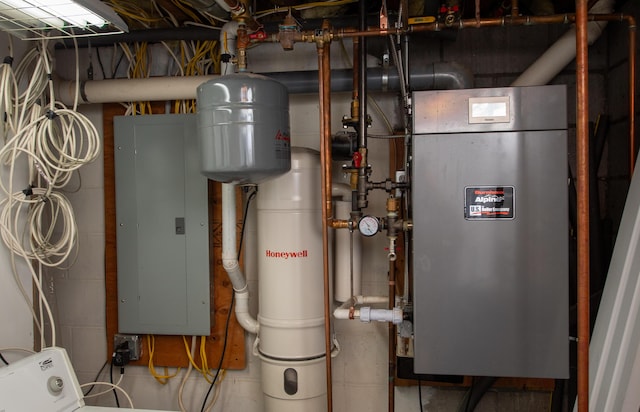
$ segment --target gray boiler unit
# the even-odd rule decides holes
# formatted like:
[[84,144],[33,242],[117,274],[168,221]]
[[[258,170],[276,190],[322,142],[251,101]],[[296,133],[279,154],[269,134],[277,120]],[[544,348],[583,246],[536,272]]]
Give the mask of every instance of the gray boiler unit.
[[414,372],[419,374],[567,378],[569,361],[568,302],[568,219],[566,90],[564,86],[504,88],[417,92],[413,96],[414,107],[413,166],[412,175],[414,316],[415,348]]

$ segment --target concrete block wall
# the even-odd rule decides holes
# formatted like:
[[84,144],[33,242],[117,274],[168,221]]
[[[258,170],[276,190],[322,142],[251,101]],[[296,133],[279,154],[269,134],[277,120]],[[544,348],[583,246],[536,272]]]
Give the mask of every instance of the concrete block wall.
[[[59,340],[70,352],[81,382],[91,381],[107,357],[104,324],[104,211],[102,205],[102,165],[99,161],[84,168],[82,189],[70,196],[76,209],[81,239],[79,261],[70,270],[52,274],[60,331]],[[415,38],[430,61],[453,61],[468,65],[474,73],[477,87],[507,86],[567,28],[559,26],[537,26],[462,30],[452,38],[429,36],[425,39]],[[336,322],[336,334],[342,345],[342,352],[334,361],[334,381],[335,411],[386,411],[386,327],[382,325],[363,325],[346,322]],[[227,372],[215,411],[234,410],[257,412],[262,409],[259,360],[249,354],[249,364],[245,370]],[[122,386],[133,395],[137,408],[177,409],[176,396],[180,378],[173,379],[166,387],[156,383],[145,368],[128,367]],[[318,148],[318,100],[314,95],[292,96],[292,139],[294,144]],[[549,399],[549,392],[490,392],[478,407],[479,411],[530,411],[546,409]],[[387,290],[384,237],[367,240],[363,292],[367,294],[385,294]],[[605,110],[607,100],[606,61],[608,46],[607,41],[599,41],[591,50],[592,115]],[[425,411],[455,410],[463,395],[462,389],[423,388],[422,397]],[[185,397],[190,410],[198,409],[208,384],[194,373],[187,383]],[[396,390],[396,411],[409,412],[419,411],[417,387],[401,387]],[[386,142],[371,140],[375,181],[386,177]],[[349,92],[335,96],[332,111],[334,132],[340,130],[340,118],[349,112]],[[394,94],[376,97],[394,124],[399,124]],[[574,101],[573,71],[570,65],[554,82],[569,84],[569,102]],[[94,105],[82,108],[101,131],[101,106]],[[255,297],[257,289],[255,266],[247,271],[250,290]],[[108,395],[89,401],[95,404],[110,406],[114,405],[113,396]],[[371,133],[386,133],[382,122],[373,111],[374,124]],[[371,203],[383,208],[384,193],[374,195]],[[249,235],[247,239],[247,254],[255,244]],[[247,337],[247,351],[251,352],[252,339]],[[370,210],[374,214],[381,214],[380,210]],[[109,379],[104,373],[100,379]]]

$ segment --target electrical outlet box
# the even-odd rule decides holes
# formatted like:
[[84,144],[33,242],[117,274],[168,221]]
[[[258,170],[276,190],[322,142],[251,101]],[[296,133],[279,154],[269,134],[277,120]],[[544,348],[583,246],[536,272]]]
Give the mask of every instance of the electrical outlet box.
[[129,361],[135,361],[140,359],[142,354],[141,335],[118,334],[114,334],[114,353],[121,345],[126,342],[128,346],[129,352]]

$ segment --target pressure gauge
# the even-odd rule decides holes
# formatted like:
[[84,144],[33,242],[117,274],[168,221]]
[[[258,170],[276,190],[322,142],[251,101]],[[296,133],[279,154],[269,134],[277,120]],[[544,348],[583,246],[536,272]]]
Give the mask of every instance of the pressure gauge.
[[373,236],[378,232],[380,223],[378,219],[373,216],[365,215],[359,220],[358,224],[358,228],[361,234],[368,237]]

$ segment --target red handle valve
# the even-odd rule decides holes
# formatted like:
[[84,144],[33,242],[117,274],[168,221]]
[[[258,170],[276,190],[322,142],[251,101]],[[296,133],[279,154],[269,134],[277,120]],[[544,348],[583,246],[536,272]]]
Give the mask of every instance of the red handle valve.
[[267,38],[267,34],[262,30],[260,30],[258,31],[253,33],[249,35],[250,39],[255,40],[264,40]]
[[352,159],[354,167],[356,168],[360,168],[361,166],[362,161],[362,157],[361,153],[357,152],[354,152]]

